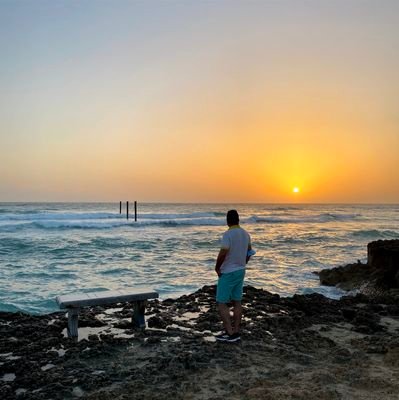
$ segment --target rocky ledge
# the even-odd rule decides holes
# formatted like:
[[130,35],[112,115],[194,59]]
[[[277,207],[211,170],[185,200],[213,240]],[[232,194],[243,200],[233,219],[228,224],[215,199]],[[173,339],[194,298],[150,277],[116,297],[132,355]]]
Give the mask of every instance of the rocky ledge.
[[391,295],[397,295],[399,298],[399,240],[380,240],[369,243],[367,247],[367,264],[364,264],[359,261],[356,263],[338,267],[331,269],[324,269],[318,273],[321,285],[336,286],[345,290],[359,290],[366,294],[371,295],[387,293]]
[[79,327],[79,342],[65,338],[66,317],[63,313],[40,316],[22,314],[0,313],[0,399],[7,399],[149,399],[266,399],[307,399],[397,399],[399,388],[399,306],[395,298],[387,296],[370,298],[361,294],[334,300],[315,294],[283,298],[260,289],[245,286],[242,340],[239,344],[216,343],[213,336],[221,328],[214,299],[215,286],[207,286],[192,294],[175,299],[148,302],[147,330],[132,330],[130,324],[131,310],[126,306],[88,308],[82,312]]

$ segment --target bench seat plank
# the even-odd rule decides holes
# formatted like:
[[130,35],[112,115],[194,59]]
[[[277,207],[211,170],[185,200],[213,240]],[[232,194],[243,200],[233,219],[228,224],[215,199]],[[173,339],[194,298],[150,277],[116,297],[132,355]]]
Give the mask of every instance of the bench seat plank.
[[55,297],[60,309],[71,308],[76,308],[90,306],[101,305],[124,302],[133,302],[142,301],[159,297],[159,295],[156,291],[146,288],[148,289],[132,289],[131,291],[125,290],[101,291],[97,292],[85,293],[77,295],[64,295]]

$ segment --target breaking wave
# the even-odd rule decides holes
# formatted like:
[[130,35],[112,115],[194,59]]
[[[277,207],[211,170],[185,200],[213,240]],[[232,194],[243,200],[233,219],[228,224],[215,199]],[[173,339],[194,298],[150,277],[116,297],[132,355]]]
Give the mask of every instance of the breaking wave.
[[[140,214],[137,223],[131,218],[127,221],[126,216],[112,213],[104,213],[94,212],[92,213],[52,213],[30,214],[20,215],[14,214],[10,216],[4,215],[0,215],[0,230],[9,231],[29,228],[46,229],[52,230],[57,229],[109,229],[123,227],[139,228],[145,226],[175,227],[184,226],[225,226],[225,215],[221,213],[190,213],[174,214],[158,213]],[[256,215],[241,219],[242,224],[277,224],[326,223],[336,221],[349,221],[359,219],[359,214],[343,214],[323,213],[312,215]]]
[[357,237],[371,239],[392,239],[399,238],[399,231],[387,230],[369,229],[371,230],[360,230],[353,232],[352,231],[352,236]]

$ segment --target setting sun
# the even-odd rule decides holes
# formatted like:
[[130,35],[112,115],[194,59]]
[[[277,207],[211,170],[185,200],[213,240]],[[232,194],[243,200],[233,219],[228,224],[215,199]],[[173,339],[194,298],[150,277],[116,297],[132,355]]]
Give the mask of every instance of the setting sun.
[[293,193],[299,193],[300,189],[298,187],[294,187],[293,189]]

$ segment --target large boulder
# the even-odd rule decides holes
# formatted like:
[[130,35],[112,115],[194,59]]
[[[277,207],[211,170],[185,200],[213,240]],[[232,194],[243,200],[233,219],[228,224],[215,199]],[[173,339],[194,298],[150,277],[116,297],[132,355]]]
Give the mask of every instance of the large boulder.
[[330,269],[326,269],[322,270],[318,273],[321,285],[332,286],[336,286],[344,290],[351,290],[360,288],[370,277],[374,269],[367,264],[363,264],[359,262],[358,263],[341,266]]
[[379,240],[368,244],[367,248],[368,254],[367,264],[363,264],[359,261],[356,263],[338,267],[331,269],[324,269],[318,273],[321,285],[336,286],[345,290],[359,289],[361,288],[365,289],[369,292],[374,289],[379,290],[384,289],[395,289],[399,288],[399,240]]
[[384,286],[396,288],[399,288],[399,240],[380,240],[369,243],[367,247],[368,253],[368,257],[367,264],[375,270],[375,274],[378,280],[378,283]]

